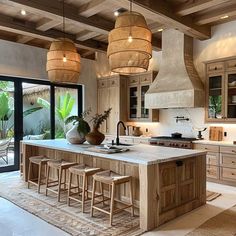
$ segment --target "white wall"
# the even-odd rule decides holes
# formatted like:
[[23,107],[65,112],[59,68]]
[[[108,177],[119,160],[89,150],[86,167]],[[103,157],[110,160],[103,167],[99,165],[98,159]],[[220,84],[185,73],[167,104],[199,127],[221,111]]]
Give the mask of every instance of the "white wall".
[[[44,80],[48,80],[47,76],[46,67],[46,60],[47,50],[31,46],[0,40],[0,75],[6,75],[16,77],[22,77],[27,78]],[[90,60],[82,58],[81,63],[81,71],[79,83],[80,84],[84,85],[85,96],[84,101],[85,109],[91,107],[92,111],[95,113],[97,109],[97,87],[95,65],[95,61]]]

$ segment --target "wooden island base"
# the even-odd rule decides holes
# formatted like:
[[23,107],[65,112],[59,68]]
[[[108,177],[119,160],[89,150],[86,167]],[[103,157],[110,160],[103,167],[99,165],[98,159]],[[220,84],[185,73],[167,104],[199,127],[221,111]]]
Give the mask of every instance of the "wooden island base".
[[[63,159],[68,161],[87,164],[94,167],[98,167],[107,170],[111,170],[123,175],[129,175],[133,177],[133,187],[134,203],[136,208],[136,212],[140,217],[140,228],[145,231],[153,229],[169,221],[206,203],[206,158],[204,154],[195,154],[195,156],[175,161],[168,161],[155,164],[146,165],[114,160],[112,159],[114,154],[109,156],[109,158],[96,157],[95,155],[87,155],[73,152],[56,150],[56,149],[37,146],[22,143],[23,159],[23,177],[26,182],[27,180],[29,157],[36,155],[45,155],[53,159]],[[129,191],[128,186],[124,185],[119,188],[116,193],[116,199],[129,202]],[[33,175],[37,175],[35,169]]]

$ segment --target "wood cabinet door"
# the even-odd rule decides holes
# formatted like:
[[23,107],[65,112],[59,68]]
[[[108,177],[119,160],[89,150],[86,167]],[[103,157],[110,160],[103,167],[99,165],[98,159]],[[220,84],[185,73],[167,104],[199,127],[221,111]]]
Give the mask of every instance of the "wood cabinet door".
[[119,101],[120,93],[119,86],[112,86],[108,88],[109,92],[109,107],[112,108],[110,115],[107,121],[107,133],[110,134],[116,134],[116,125],[117,123],[120,119],[120,105]]
[[225,108],[225,78],[224,73],[215,73],[213,74],[209,74],[206,81],[206,121],[223,121],[226,119]]
[[196,196],[196,159],[195,158],[189,159],[179,161],[179,165],[177,160],[176,164],[177,163],[178,174],[179,182],[179,189],[178,187],[179,194],[178,192],[179,197],[178,202],[179,200],[179,204],[183,204],[187,202],[192,201]]
[[226,92],[225,99],[225,107],[226,121],[227,121],[231,122],[236,120],[236,71],[231,71],[233,72],[227,72],[226,75],[225,88]]
[[178,182],[177,184],[178,177],[177,170],[175,162],[170,162],[168,163],[164,163],[160,164],[160,194],[161,192],[160,201],[160,213],[167,211],[176,207],[178,202],[177,201]]
[[[98,112],[99,114],[102,113],[109,108],[109,91],[107,87],[102,87],[98,88]],[[107,123],[106,121],[101,125],[100,130],[103,133],[107,133]]]

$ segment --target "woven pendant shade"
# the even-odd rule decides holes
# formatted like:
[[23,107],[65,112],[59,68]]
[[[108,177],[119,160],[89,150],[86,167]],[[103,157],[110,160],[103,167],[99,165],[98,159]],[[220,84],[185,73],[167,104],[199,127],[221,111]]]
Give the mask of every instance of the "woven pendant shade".
[[[118,17],[115,24],[115,28],[110,32],[108,40],[109,42],[107,54],[109,61],[110,66],[112,71],[122,74],[130,74],[143,72],[147,71],[149,65],[149,61],[152,56],[152,49],[151,40],[152,34],[148,27],[144,17],[140,14],[136,12],[130,11],[122,14]],[[128,40],[129,37],[132,37],[131,41]]]
[[48,77],[51,82],[58,83],[78,83],[79,76],[80,70],[80,56],[77,52],[76,48],[74,44],[71,40],[62,38],[55,41],[51,44],[49,51],[47,55],[47,67]]

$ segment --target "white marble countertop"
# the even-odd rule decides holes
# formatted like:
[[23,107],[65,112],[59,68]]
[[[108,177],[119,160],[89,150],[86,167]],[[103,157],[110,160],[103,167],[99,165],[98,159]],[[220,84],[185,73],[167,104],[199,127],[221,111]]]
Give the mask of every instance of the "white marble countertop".
[[233,145],[233,141],[219,141],[203,140],[197,140],[193,141],[193,143],[200,144],[212,145],[227,146],[236,146],[234,143]]
[[123,153],[107,154],[93,152],[86,149],[93,146],[86,143],[81,145],[70,144],[64,139],[58,139],[56,140],[25,140],[21,143],[25,144],[42,147],[64,151],[67,151],[75,153],[85,154],[93,156],[105,158],[115,160],[128,162],[138,164],[149,165],[158,163],[171,161],[180,159],[192,157],[198,155],[203,155],[207,153],[205,151],[185,149],[179,149],[166,147],[154,146],[146,144],[139,144],[127,147],[125,148],[129,148],[129,151]]

